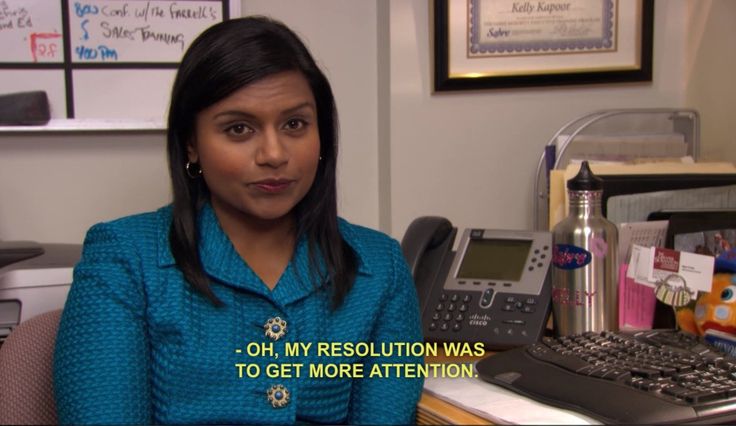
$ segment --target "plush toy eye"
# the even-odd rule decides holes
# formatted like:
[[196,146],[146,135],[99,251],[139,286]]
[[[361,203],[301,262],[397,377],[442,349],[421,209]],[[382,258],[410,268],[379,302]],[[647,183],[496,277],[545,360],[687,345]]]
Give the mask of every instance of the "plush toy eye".
[[736,302],[736,286],[731,285],[725,288],[721,293],[721,297],[722,301],[730,303]]

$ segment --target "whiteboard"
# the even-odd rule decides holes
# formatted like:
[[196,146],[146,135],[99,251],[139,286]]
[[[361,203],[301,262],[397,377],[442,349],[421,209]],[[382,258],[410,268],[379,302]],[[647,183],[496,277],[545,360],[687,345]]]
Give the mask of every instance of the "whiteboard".
[[0,0],[0,47],[0,62],[62,63],[64,59],[63,42],[62,38],[63,30],[60,2],[45,0]]
[[66,118],[66,107],[65,84],[64,71],[51,69],[51,70],[33,70],[31,79],[28,70],[0,70],[0,94],[30,91],[45,91],[49,101],[51,117],[60,118]]
[[240,16],[240,0],[0,0],[0,94],[34,90],[45,90],[49,96],[52,118],[82,118],[164,120],[171,88],[178,63],[191,42],[205,29],[226,18]]
[[178,62],[193,39],[205,29],[223,20],[223,3],[219,1],[188,1],[106,0],[69,1],[69,26],[71,45],[71,54],[73,62]]
[[170,93],[172,88],[176,69],[152,69],[139,72],[133,72],[123,69],[104,70],[74,70],[76,117],[105,119],[114,118],[126,118],[146,120],[157,119],[164,120],[168,109]]

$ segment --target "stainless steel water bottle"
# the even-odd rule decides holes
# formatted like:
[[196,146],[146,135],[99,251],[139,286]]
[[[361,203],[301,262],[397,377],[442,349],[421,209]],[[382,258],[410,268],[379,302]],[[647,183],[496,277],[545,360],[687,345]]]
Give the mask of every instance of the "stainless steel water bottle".
[[603,217],[601,204],[603,181],[592,173],[587,161],[583,161],[578,174],[567,182],[569,202],[569,215],[553,228],[552,300],[555,332],[560,336],[575,334],[590,331],[618,331],[618,278],[617,247],[618,233],[615,225]]

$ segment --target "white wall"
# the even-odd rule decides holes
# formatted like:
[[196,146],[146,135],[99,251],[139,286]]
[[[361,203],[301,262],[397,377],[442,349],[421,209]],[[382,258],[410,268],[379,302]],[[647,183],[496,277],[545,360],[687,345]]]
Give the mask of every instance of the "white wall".
[[431,93],[430,21],[427,0],[391,1],[391,200],[392,234],[400,238],[413,217],[430,214],[448,217],[456,226],[519,229],[531,229],[533,180],[543,146],[560,127],[573,118],[598,109],[641,107],[679,107],[684,105],[683,79],[685,2],[681,0],[657,1],[655,7],[654,75],[652,83],[641,83],[567,87]]
[[95,223],[125,215],[157,208],[170,201],[170,189],[165,152],[165,137],[163,133],[90,133],[22,134],[0,135],[0,240],[33,240],[45,242],[60,242],[81,243],[87,229]]
[[736,2],[725,0],[700,0],[688,2],[688,22],[686,27],[688,31],[685,73],[686,96],[688,104],[699,110],[703,127],[701,131],[702,146],[701,155],[704,159],[736,162],[736,131],[733,126],[736,115],[736,86],[733,82],[736,66]]

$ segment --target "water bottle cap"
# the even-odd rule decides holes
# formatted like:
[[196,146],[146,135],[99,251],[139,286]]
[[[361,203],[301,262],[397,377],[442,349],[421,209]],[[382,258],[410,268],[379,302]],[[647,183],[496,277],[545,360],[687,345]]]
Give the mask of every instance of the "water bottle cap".
[[577,175],[573,178],[567,181],[567,189],[575,191],[598,191],[603,189],[603,180],[594,175],[591,170],[587,161],[583,161]]

